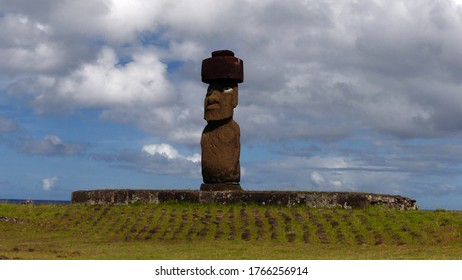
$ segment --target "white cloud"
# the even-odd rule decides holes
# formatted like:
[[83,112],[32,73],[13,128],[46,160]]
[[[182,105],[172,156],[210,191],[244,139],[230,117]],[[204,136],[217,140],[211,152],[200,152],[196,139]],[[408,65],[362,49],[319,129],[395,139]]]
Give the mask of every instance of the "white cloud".
[[46,178],[42,180],[42,189],[46,191],[49,191],[57,187],[58,181],[58,177],[52,177],[50,178]]
[[192,60],[196,60],[196,58],[201,56],[204,46],[200,45],[199,44],[198,42],[190,41],[174,41],[169,45],[171,53],[170,56],[172,59],[185,61]]
[[180,157],[180,155],[176,149],[169,145],[164,143],[158,145],[156,144],[146,145],[142,147],[142,151],[143,151],[151,155],[155,155],[158,154],[169,159],[174,159]]
[[166,11],[165,1],[148,1],[142,0],[140,1],[110,1],[108,12],[102,16],[102,26],[106,38],[120,42],[132,41],[138,32],[155,31],[159,20],[157,19]]
[[37,80],[38,86],[42,91],[35,98],[36,105],[45,106],[56,103],[58,101],[68,106],[83,107],[103,107],[120,106],[124,107],[162,104],[174,98],[175,94],[165,77],[166,67],[154,54],[145,52],[135,53],[132,61],[124,65],[119,65],[115,52],[110,47],[104,47],[94,62],[84,64],[65,77],[55,77],[42,76]]
[[185,157],[185,159],[192,162],[197,163],[201,162],[201,155],[200,155],[196,153],[191,156],[189,156]]
[[56,43],[50,39],[51,27],[45,24],[29,19],[27,16],[19,14],[8,14],[0,18],[0,28],[4,33],[2,31],[2,38],[0,38],[0,58],[3,62],[0,66],[0,72],[11,74],[24,72],[28,73],[35,72],[44,73],[56,69],[64,64],[63,57],[63,53]]
[[201,158],[202,157],[198,154],[194,154],[191,156],[184,156],[180,154],[177,150],[170,145],[168,144],[163,143],[159,144],[153,144],[145,145],[142,147],[142,151],[152,156],[159,155],[168,159],[183,159],[196,163],[200,162]]
[[322,175],[318,172],[317,171],[313,171],[310,176],[311,180],[314,184],[318,186],[324,183],[325,181],[325,180]]

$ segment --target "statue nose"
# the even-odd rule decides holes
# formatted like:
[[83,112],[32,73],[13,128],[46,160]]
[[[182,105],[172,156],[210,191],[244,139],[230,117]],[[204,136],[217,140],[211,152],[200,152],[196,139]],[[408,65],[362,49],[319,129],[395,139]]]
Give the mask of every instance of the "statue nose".
[[219,92],[217,91],[213,91],[209,97],[207,99],[207,104],[214,104],[219,103]]

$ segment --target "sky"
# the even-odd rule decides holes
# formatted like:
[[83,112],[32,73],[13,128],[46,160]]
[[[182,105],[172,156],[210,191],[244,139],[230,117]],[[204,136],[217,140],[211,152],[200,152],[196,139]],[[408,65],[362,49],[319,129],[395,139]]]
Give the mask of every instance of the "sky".
[[462,1],[446,0],[344,0],[293,0],[178,1],[42,0],[0,0],[0,198],[69,200],[72,191],[111,188],[170,189],[199,189],[202,180],[200,162],[200,135],[206,124],[203,118],[203,102],[207,87],[200,79],[201,62],[215,50],[228,49],[244,61],[244,83],[239,85],[239,104],[233,117],[241,126],[241,186],[246,190],[353,191],[402,195],[415,199],[422,209],[462,209],[462,17]]

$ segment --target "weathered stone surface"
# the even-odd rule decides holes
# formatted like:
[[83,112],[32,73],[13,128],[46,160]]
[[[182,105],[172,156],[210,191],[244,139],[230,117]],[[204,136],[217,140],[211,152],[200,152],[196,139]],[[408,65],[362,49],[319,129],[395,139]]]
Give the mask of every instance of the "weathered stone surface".
[[203,131],[201,139],[201,143],[202,155],[201,159],[203,180],[206,185],[200,190],[218,191],[223,189],[223,185],[211,185],[214,184],[238,184],[240,181],[240,130],[239,126],[233,119],[234,109],[238,104],[238,83],[243,82],[243,62],[238,58],[234,57],[234,52],[227,50],[212,52],[212,57],[204,60],[202,64],[202,81],[209,84],[204,102],[204,118],[207,122],[207,125]]
[[204,100],[204,118],[208,123],[213,122],[218,122],[224,120],[231,119],[234,113],[234,109],[238,104],[238,87],[236,83],[232,83],[220,81],[221,82],[216,82],[209,85],[206,96]]
[[205,128],[201,137],[202,157],[201,163],[202,167],[202,175],[204,183],[208,184],[240,182],[240,129],[237,123],[233,119],[229,119],[224,122],[217,123],[215,122],[210,122]]
[[202,60],[201,75],[203,83],[210,83],[217,80],[223,79],[232,80],[238,83],[242,83],[244,78],[243,73],[243,62],[240,58],[235,57],[233,52],[229,50],[221,50],[212,52],[212,57]]
[[240,184],[236,183],[219,183],[215,184],[211,183],[209,184],[201,184],[200,190],[203,191],[242,191]]
[[418,207],[415,200],[401,196],[393,195],[347,192],[305,192],[273,191],[244,191],[240,192],[232,191],[204,191],[182,190],[114,190],[106,189],[104,190],[78,191],[73,192],[71,199],[72,203],[90,204],[108,204],[159,203],[172,201],[177,202],[200,203],[233,204],[249,204],[290,206],[304,206],[314,208],[364,208],[372,206],[379,206],[387,209],[406,210],[417,210]]

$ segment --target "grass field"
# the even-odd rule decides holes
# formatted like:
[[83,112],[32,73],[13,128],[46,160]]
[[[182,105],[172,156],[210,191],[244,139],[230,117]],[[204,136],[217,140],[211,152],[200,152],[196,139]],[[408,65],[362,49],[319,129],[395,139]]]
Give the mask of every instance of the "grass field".
[[75,205],[16,205],[0,204],[0,259],[462,259],[462,212],[436,211],[396,211],[373,208],[361,210],[293,208],[233,205],[224,206],[218,205],[182,204],[93,206]]

